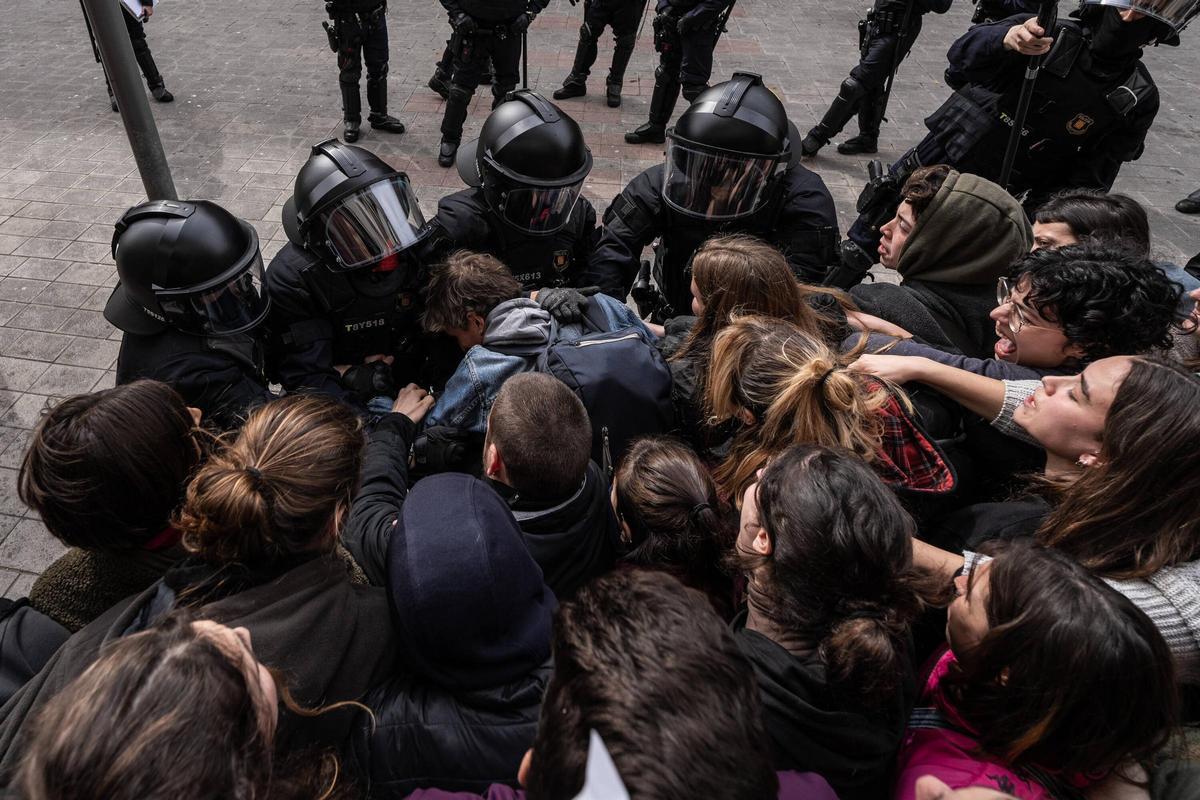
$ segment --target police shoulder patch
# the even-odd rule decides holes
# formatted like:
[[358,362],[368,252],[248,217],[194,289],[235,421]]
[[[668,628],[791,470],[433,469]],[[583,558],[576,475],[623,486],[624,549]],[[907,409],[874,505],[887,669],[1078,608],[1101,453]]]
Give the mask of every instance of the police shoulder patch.
[[1079,113],[1068,122],[1066,126],[1068,132],[1073,135],[1083,135],[1088,131],[1095,121],[1092,117],[1082,113]]

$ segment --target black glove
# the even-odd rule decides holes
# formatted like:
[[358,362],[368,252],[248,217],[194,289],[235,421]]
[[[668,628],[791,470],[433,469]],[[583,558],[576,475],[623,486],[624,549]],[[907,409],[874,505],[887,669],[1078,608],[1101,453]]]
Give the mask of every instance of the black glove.
[[513,20],[509,27],[511,32],[515,34],[520,34],[525,32],[529,27],[536,15],[530,11],[523,13]]
[[600,292],[599,286],[590,286],[577,289],[569,287],[547,288],[538,290],[538,303],[544,309],[560,324],[582,323],[590,297]]
[[478,24],[474,18],[464,13],[459,12],[451,20],[451,24],[455,32],[462,36],[468,36],[478,31]]
[[479,435],[447,426],[432,426],[424,430],[416,439],[413,446],[413,466],[423,475],[452,471],[469,471],[467,461],[472,452],[476,452]]
[[395,397],[399,391],[394,379],[391,365],[381,361],[375,361],[354,366],[348,369],[341,377],[341,384],[358,399],[365,403],[376,397],[382,396]]

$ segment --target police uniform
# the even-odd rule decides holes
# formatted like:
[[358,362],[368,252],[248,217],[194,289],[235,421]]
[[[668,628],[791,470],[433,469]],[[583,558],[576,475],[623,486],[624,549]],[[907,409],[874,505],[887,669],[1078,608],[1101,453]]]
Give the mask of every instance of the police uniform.
[[1039,4],[1038,0],[975,0],[975,10],[972,17],[972,24],[990,23],[1019,14],[1037,14]]
[[544,287],[565,286],[578,287],[596,240],[596,211],[586,198],[580,197],[566,225],[552,234],[536,236],[520,231],[497,217],[488,207],[482,188],[468,188],[441,199],[431,226],[432,244],[440,256],[456,249],[467,249],[492,254],[504,263],[527,292]]
[[[1027,192],[1025,208],[1034,209],[1053,193],[1074,187],[1110,191],[1123,162],[1136,160],[1143,152],[1146,135],[1160,107],[1157,86],[1140,57],[1140,46],[1152,39],[1152,26],[1165,26],[1150,18],[1128,23],[1120,21],[1117,9],[1105,7],[1086,24],[1074,19],[1060,21],[1054,32],[1054,44],[1042,63],[1008,188],[1015,196]],[[1024,13],[993,23],[972,27],[950,48],[947,80],[956,92],[925,121],[930,133],[891,168],[899,183],[917,166],[942,164],[998,182],[1028,59],[1002,47],[1007,30],[1034,16]],[[865,224],[864,213],[849,231],[850,238],[867,253],[874,253],[880,239],[877,227]],[[1093,51],[1091,43],[1097,34],[1117,43],[1116,51]]]
[[606,26],[611,26],[614,38],[614,47],[611,67],[606,80],[611,99],[614,92],[617,106],[626,69],[636,45],[639,24],[644,13],[647,0],[584,0],[584,20],[579,31],[579,39],[571,72],[564,82],[563,88],[555,93],[555,100],[582,95],[591,69],[598,55],[598,41]]
[[[143,22],[122,9],[122,18],[125,24],[136,60],[146,81],[148,88],[160,102],[170,102],[174,97],[165,90],[165,82],[158,69],[148,44]],[[91,43],[96,62],[103,64],[86,8],[80,0],[84,15],[85,24]],[[113,106],[113,111],[118,111],[108,77],[105,71],[105,81],[109,96]],[[153,0],[146,0],[145,5],[154,6]]]
[[921,31],[923,14],[932,12],[940,14],[948,10],[953,0],[875,0],[873,8],[859,24],[861,59],[839,87],[839,93],[819,124],[810,131],[805,141],[804,155],[812,155],[831,138],[841,132],[847,122],[857,113],[860,135],[866,140],[863,147],[838,147],[841,153],[874,152],[885,109],[884,87],[893,68],[906,57]]
[[340,272],[327,269],[316,256],[289,241],[269,263],[266,281],[272,307],[266,323],[269,333],[268,374],[288,392],[320,392],[356,405],[359,401],[342,383],[334,365],[359,365],[369,356],[380,354],[396,356],[393,373],[408,380],[416,379],[422,360],[419,293],[420,278],[416,271],[402,267],[389,270],[370,269]]
[[660,242],[655,251],[654,278],[668,307],[659,310],[660,319],[687,312],[690,305],[690,258],[706,239],[719,234],[743,233],[756,236],[781,249],[799,280],[818,283],[835,257],[838,237],[836,210],[830,192],[819,175],[796,163],[773,179],[764,205],[751,216],[725,222],[707,221],[679,213],[662,199],[664,165],[655,165],[634,178],[606,210],[601,238],[592,256],[585,282],[597,285],[610,295],[624,301],[638,271],[642,249],[660,236]]
[[357,124],[361,122],[361,99],[359,85],[364,60],[367,72],[366,91],[372,125],[394,133],[402,133],[405,127],[387,114],[387,77],[389,69],[389,45],[386,18],[387,5],[383,0],[327,0],[326,9],[333,22],[333,28],[329,31],[331,47],[336,51],[344,119],[347,123],[346,139],[353,142],[358,137]]
[[169,385],[182,396],[186,404],[202,410],[204,424],[224,430],[237,429],[253,408],[275,398],[268,389],[264,368],[264,349],[258,335],[246,333],[223,337],[202,337],[168,329],[153,335],[123,334],[116,367],[116,384],[121,385],[141,379],[158,380]]

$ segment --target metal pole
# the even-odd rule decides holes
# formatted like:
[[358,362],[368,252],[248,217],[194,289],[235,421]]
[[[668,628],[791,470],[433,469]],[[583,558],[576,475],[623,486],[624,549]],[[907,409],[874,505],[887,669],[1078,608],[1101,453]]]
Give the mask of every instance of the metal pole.
[[522,48],[522,67],[523,71],[522,86],[523,89],[528,89],[528,61],[527,38],[527,30],[522,32],[522,40],[521,44]]
[[[1044,56],[1029,56],[1011,132],[1007,142],[1000,174],[997,182],[1007,190],[1011,192],[1010,182],[1036,82]],[[1058,14],[1058,0],[1041,0],[1037,17],[1038,25],[1043,28],[1043,36],[1053,36]]]
[[126,13],[117,0],[82,0],[87,15],[89,19],[105,70],[108,76],[148,199],[153,200],[178,200],[177,194],[153,116],[148,103],[128,33],[120,15]]

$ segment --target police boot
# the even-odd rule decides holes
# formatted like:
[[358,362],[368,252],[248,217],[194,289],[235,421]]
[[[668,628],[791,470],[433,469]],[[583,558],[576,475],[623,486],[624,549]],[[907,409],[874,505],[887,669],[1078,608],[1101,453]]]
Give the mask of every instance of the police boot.
[[621,97],[624,75],[636,44],[636,32],[630,34],[615,37],[615,44],[612,63],[606,82],[606,102],[609,107],[619,107],[621,103]]
[[586,95],[586,86],[585,79],[581,76],[571,73],[564,81],[562,87],[554,91],[552,95],[555,100],[562,100],[569,99]]
[[390,133],[401,134],[405,132],[405,126],[400,120],[386,113],[387,105],[387,81],[385,77],[367,81],[367,93],[368,103],[371,110],[368,120],[372,128]]
[[1181,213],[1188,214],[1196,214],[1200,213],[1200,189],[1193,192],[1183,199],[1177,202],[1175,209]]
[[361,111],[361,99],[357,83],[355,84],[340,84],[343,106],[343,114],[345,123],[343,139],[347,142],[354,142],[358,140],[360,133]]
[[801,144],[802,156],[814,156],[832,137],[840,132],[855,113],[857,104],[865,93],[865,88],[854,76],[849,76],[841,84],[838,95],[833,101],[821,121],[811,129]]
[[586,95],[586,81],[597,55],[597,37],[593,36],[589,23],[585,22],[581,26],[579,32],[579,38],[571,72],[564,81],[562,87],[553,93],[553,98],[557,100],[568,99]]
[[883,117],[883,110],[882,97],[874,98],[869,102],[864,102],[858,113],[859,134],[838,145],[837,151],[844,155],[873,154],[878,151],[878,137]]
[[676,80],[661,76],[662,68],[660,67],[656,74],[656,80],[650,106],[648,122],[625,134],[625,141],[630,144],[653,143],[665,143],[665,129],[680,92],[680,83]]

